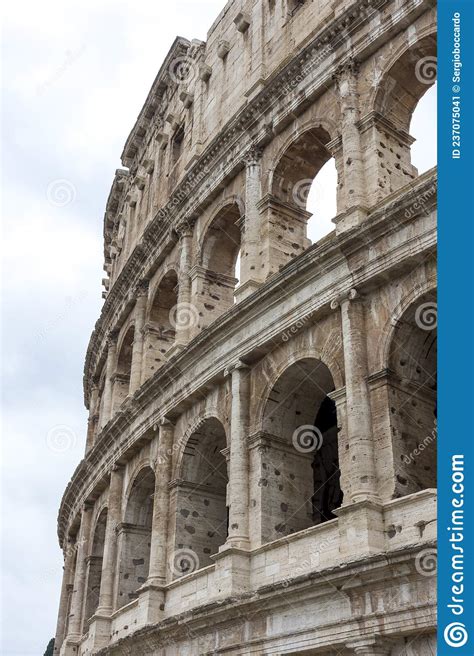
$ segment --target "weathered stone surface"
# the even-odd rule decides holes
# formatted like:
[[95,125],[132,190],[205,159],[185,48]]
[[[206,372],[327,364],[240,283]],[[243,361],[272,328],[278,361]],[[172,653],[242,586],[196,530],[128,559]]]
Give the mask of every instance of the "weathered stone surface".
[[[435,54],[436,14],[430,0],[274,0],[259,2],[231,0],[210,29],[207,42],[175,40],[125,146],[105,210],[105,302],[86,355],[84,389],[89,415],[86,454],[63,495],[57,530],[65,558],[55,650],[62,655],[326,654],[427,655],[434,654],[436,501],[436,170],[420,176],[411,163],[409,125],[416,104],[433,80],[420,78],[418,62]],[[311,247],[307,235],[306,195],[311,181],[332,156],[339,174],[335,231]],[[237,287],[235,265],[240,252],[240,279]]]

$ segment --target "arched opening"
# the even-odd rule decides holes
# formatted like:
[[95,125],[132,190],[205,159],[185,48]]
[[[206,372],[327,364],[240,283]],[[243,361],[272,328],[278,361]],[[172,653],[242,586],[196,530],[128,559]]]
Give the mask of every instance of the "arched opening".
[[[373,122],[373,133],[371,137],[371,151],[373,155],[367,174],[367,179],[372,195],[372,201],[376,202],[388,194],[398,190],[417,177],[418,171],[412,158],[412,147],[415,137],[419,137],[414,150],[417,160],[433,162],[433,146],[436,142],[436,105],[434,92],[430,93],[424,102],[420,103],[436,80],[436,60],[437,48],[435,35],[429,35],[419,40],[401,54],[388,70],[383,74],[378,82],[374,105]],[[412,119],[420,102],[419,111],[415,115],[416,122],[412,124]],[[414,126],[418,134],[411,131]]]
[[200,259],[201,271],[197,272],[194,281],[193,297],[197,299],[200,305],[199,310],[199,328],[201,329],[211,323],[234,304],[234,293],[240,278],[241,220],[241,213],[237,203],[231,203],[220,210],[205,233],[202,243]]
[[268,446],[261,451],[259,488],[262,522],[262,541],[267,542],[335,518],[334,511],[342,505],[343,496],[340,485],[337,414],[335,403],[330,397],[335,388],[332,376],[327,366],[318,359],[305,358],[291,365],[280,377],[270,392],[265,406],[262,429],[262,440]]
[[102,569],[107,519],[107,509],[104,509],[98,517],[93,536],[92,546],[88,560],[88,567],[85,606],[85,621],[89,620],[95,613],[98,608],[102,573]]
[[389,391],[391,424],[395,470],[394,497],[396,498],[422,490],[436,487],[437,433],[436,425],[437,357],[437,314],[435,293],[431,292],[423,296],[409,307],[397,323],[390,346],[389,367],[393,373]]
[[134,328],[132,325],[127,331],[122,341],[117,359],[117,366],[114,381],[114,385],[113,398],[114,408],[118,408],[128,396],[130,385],[130,378],[132,362],[132,357],[134,337]]
[[222,424],[216,418],[209,418],[189,437],[184,451],[178,485],[174,489],[176,508],[175,557],[171,565],[173,577],[178,577],[214,563],[211,558],[226,541],[228,529],[227,490],[228,479],[226,459],[222,452],[226,447],[226,436]]
[[117,601],[118,607],[122,607],[137,597],[138,590],[146,582],[149,570],[154,491],[155,493],[155,476],[153,470],[149,467],[145,467],[137,476],[132,486],[128,499],[123,523],[119,528],[120,566],[118,576],[118,597]]
[[312,243],[315,243],[332,232],[335,228],[334,224],[332,220],[337,214],[337,196],[338,176],[335,161],[332,157],[321,169],[315,178],[309,190],[306,209],[311,213],[307,226],[307,236]]
[[284,152],[272,174],[271,181],[271,194],[266,206],[267,218],[265,223],[264,238],[270,241],[269,273],[275,273],[290,260],[301,253],[314,242],[332,231],[334,227],[331,220],[337,213],[337,177],[336,164],[328,148],[328,144],[331,140],[329,133],[321,127],[315,127],[300,133]]
[[150,378],[166,361],[166,352],[174,345],[176,336],[176,325],[173,319],[173,311],[178,303],[178,280],[176,271],[170,270],[164,277],[157,288],[150,306],[149,312],[144,335],[144,379]]
[[419,175],[436,166],[437,162],[437,82],[430,87],[420,100],[415,109],[411,120],[410,133],[416,140],[411,149],[412,164],[417,168]]

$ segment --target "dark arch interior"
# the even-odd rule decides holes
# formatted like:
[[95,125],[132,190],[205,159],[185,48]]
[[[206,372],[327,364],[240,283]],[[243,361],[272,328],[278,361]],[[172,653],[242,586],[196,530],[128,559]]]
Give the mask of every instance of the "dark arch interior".
[[228,530],[228,515],[226,497],[228,479],[226,457],[221,453],[226,447],[226,438],[223,426],[216,418],[210,418],[204,422],[200,428],[193,433],[187,442],[183,457],[179,484],[176,490],[176,528],[175,545],[177,554],[181,551],[193,554],[192,558],[186,557],[175,564],[173,574],[177,576],[184,575],[197,568],[212,564],[211,555],[215,554],[226,541]]
[[333,519],[335,510],[342,504],[343,497],[340,485],[337,414],[334,401],[328,396],[334,389],[334,382],[328,368],[319,360],[308,358],[294,363],[282,375],[272,389],[264,411],[263,428],[264,437],[270,440],[271,446],[263,452],[262,463],[261,509],[263,526],[262,535],[264,541],[269,541]]
[[437,456],[436,433],[437,351],[436,306],[435,293],[428,293],[416,301],[404,314],[398,322],[394,332],[390,352],[390,368],[393,373],[390,389],[390,406],[395,472],[395,486],[394,497],[400,497],[423,490],[436,487],[436,462]]
[[391,121],[397,127],[409,133],[413,113],[419,101],[436,80],[436,63],[437,47],[435,35],[430,35],[420,40],[402,54],[385,75],[379,86],[375,103],[375,110]]
[[153,498],[155,490],[155,476],[153,470],[149,467],[145,467],[137,476],[132,486],[127,502],[124,521],[118,536],[119,540],[120,564],[118,587],[118,607],[124,606],[137,597],[138,590],[147,580],[149,569],[153,507]]
[[223,208],[214,219],[205,234],[201,252],[201,264],[204,271],[201,291],[203,306],[202,317],[200,317],[200,327],[207,325],[232,306],[234,302],[234,293],[240,277],[240,271],[236,268],[240,266],[241,232],[241,214],[238,205],[234,203]]
[[96,525],[93,537],[92,547],[88,561],[87,581],[86,592],[85,621],[89,620],[94,614],[98,608],[101,580],[106,528],[107,520],[107,509],[104,509],[99,516]]

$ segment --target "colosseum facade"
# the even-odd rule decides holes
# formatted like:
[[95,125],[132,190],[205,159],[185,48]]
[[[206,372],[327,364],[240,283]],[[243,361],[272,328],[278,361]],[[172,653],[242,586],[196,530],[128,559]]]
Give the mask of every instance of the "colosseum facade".
[[[59,511],[58,534],[65,561],[54,652],[63,656],[173,656],[275,654],[430,656],[435,655],[436,593],[433,566],[436,532],[436,169],[419,175],[411,160],[410,120],[418,102],[435,79],[428,69],[436,53],[436,9],[433,0],[230,0],[209,30],[207,42],[177,38],[158,73],[122,153],[107,202],[104,223],[104,304],[86,353],[83,396],[89,412],[86,452],[65,492]],[[332,232],[312,245],[308,238],[307,187],[331,158],[337,168],[337,211]]]

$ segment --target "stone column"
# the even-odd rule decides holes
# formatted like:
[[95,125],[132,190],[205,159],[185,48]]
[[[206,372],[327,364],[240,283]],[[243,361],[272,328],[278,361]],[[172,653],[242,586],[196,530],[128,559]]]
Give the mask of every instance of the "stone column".
[[343,215],[336,220],[336,225],[339,232],[359,224],[367,214],[366,205],[366,193],[363,156],[360,134],[358,124],[360,118],[359,109],[358,78],[359,65],[353,58],[339,67],[334,75],[340,98],[343,160],[344,182],[344,196]]
[[198,313],[197,308],[191,303],[191,280],[190,276],[192,252],[192,244],[193,230],[189,227],[180,230],[180,264],[178,278],[178,303],[173,320],[175,324],[176,330],[175,346],[179,349],[185,347],[189,340],[191,332],[197,325],[198,321]]
[[231,419],[230,442],[229,481],[229,532],[226,544],[242,549],[249,549],[250,545],[249,538],[249,456],[247,440],[248,436],[250,393],[250,371],[246,364],[238,363],[231,371]]
[[134,342],[133,340],[132,357],[129,390],[129,394],[132,395],[138,390],[141,385],[142,368],[144,337],[144,328],[146,316],[148,293],[148,281],[144,281],[139,286],[137,290],[137,297],[135,309]]
[[346,418],[347,442],[349,449],[347,460],[350,464],[348,473],[350,497],[345,499],[342,507],[334,512],[339,516],[340,550],[343,556],[353,553],[365,554],[378,553],[384,549],[385,541],[382,507],[378,495],[375,462],[375,452],[368,382],[368,371],[366,333],[364,304],[354,288],[333,302],[332,309],[340,307],[342,322],[342,333],[345,369],[346,395]]
[[174,430],[174,426],[168,419],[161,419],[159,430],[155,471],[155,486],[150,553],[149,575],[147,581],[140,591],[139,603],[145,616],[151,621],[156,621],[164,609],[165,588],[167,577],[167,547],[170,493],[169,488],[172,470],[172,457]]
[[118,565],[118,543],[117,528],[121,522],[124,470],[123,466],[115,466],[111,472],[109,485],[107,519],[103,555],[98,607],[89,625],[89,640],[94,653],[108,645],[110,641],[110,632],[111,616],[115,609],[115,582]]
[[92,505],[88,503],[83,505],[79,538],[77,544],[77,551],[76,568],[74,578],[74,586],[72,595],[67,642],[74,642],[80,639],[82,634],[82,611],[85,591],[87,559],[90,537],[92,510]]
[[63,575],[56,631],[55,637],[54,654],[59,654],[65,635],[67,628],[67,617],[69,601],[69,591],[70,581],[73,574],[74,549],[72,544],[68,544],[65,549],[64,560]]
[[98,408],[99,390],[98,383],[94,382],[92,386],[90,399],[89,406],[89,413],[87,434],[86,445],[86,454],[93,447],[96,435],[97,423],[98,418],[97,415]]
[[121,466],[115,466],[111,473],[109,487],[106,532],[104,546],[103,561],[100,590],[99,599],[99,605],[95,614],[102,615],[109,615],[115,610],[114,597],[114,584],[117,565],[117,538],[116,529],[121,520],[124,468]]
[[150,565],[148,582],[162,585],[166,584],[166,568],[167,564],[166,553],[169,501],[169,485],[171,481],[172,465],[172,454],[174,430],[174,426],[169,420],[163,419],[160,423],[158,441],[158,451],[155,470],[155,486],[150,557]]
[[353,503],[364,500],[378,500],[375,464],[374,444],[368,380],[368,371],[366,333],[364,305],[357,291],[353,288],[346,295],[332,302],[332,309],[341,308],[342,330],[346,386],[347,420],[347,430],[353,468],[351,476],[351,495]]
[[105,379],[103,408],[101,420],[101,427],[105,426],[111,418],[112,414],[113,394],[113,376],[114,376],[117,364],[117,343],[118,333],[114,331],[109,334],[107,341],[107,350],[106,373]]
[[242,236],[240,285],[236,292],[236,300],[242,300],[258,288],[262,281],[260,255],[260,213],[258,205],[261,199],[261,163],[262,151],[257,148],[252,148],[244,159],[246,170],[245,197],[245,222]]

